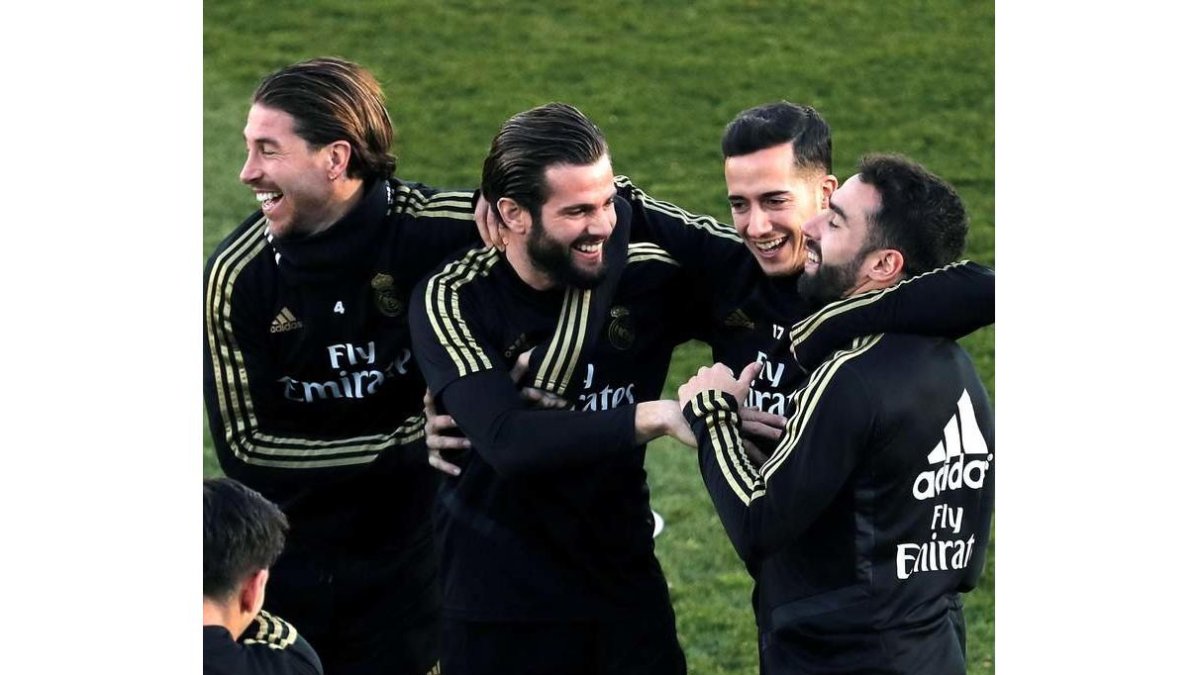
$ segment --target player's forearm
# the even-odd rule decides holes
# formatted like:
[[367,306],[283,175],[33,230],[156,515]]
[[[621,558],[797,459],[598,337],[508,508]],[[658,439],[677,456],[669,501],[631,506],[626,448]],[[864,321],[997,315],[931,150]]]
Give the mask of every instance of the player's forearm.
[[748,455],[739,433],[740,417],[737,397],[717,390],[705,390],[686,403],[683,413],[699,443],[698,460],[703,481],[725,530],[736,552],[747,564],[772,554],[793,539],[814,511],[808,510],[794,512],[769,495],[765,480]]
[[691,447],[696,447],[696,441],[681,412],[677,401],[669,400],[658,400],[638,403],[636,407],[635,426],[635,443],[640,445],[663,436],[669,436]]
[[764,489],[760,476],[742,449],[738,429],[738,404],[735,397],[718,391],[704,391],[685,403],[683,414],[697,440],[698,446],[698,462],[702,479],[729,538],[740,558],[749,564],[754,555],[754,539],[747,524],[751,503],[762,495]]
[[517,475],[594,462],[630,451],[637,447],[634,431],[635,410],[631,405],[603,411],[527,410],[515,387],[505,374],[488,370],[449,384],[440,395],[443,409],[455,419],[459,427],[471,441],[472,448],[501,475]]
[[985,326],[993,324],[995,320],[995,274],[991,269],[970,261],[962,261],[916,277],[896,287],[894,297],[899,300],[893,310],[885,313],[894,322],[889,331],[928,335],[957,339]]

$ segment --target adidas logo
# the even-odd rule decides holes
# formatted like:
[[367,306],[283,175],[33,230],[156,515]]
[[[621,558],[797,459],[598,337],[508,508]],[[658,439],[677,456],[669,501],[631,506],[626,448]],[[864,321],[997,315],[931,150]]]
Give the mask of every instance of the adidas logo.
[[303,323],[297,319],[288,308],[284,307],[275,318],[270,327],[270,333],[280,333],[298,329],[303,327]]
[[724,319],[724,325],[732,327],[742,327],[751,329],[755,328],[755,324],[742,309],[737,309]]
[[981,431],[978,426],[969,394],[965,389],[957,404],[958,409],[944,427],[943,438],[927,456],[928,463],[936,467],[919,474],[913,485],[913,496],[919,500],[933,498],[945,491],[957,490],[965,486],[972,489],[980,489],[983,485],[993,457],[989,452]]

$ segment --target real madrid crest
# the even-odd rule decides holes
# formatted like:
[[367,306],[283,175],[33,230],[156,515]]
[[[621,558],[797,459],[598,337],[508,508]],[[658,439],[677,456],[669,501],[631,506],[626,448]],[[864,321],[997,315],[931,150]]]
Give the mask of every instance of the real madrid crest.
[[635,339],[633,321],[630,311],[626,308],[617,306],[610,309],[611,320],[608,327],[607,334],[609,340],[613,347],[619,350],[627,350],[632,346]]
[[404,312],[404,303],[396,294],[394,279],[391,275],[378,273],[371,281],[376,306],[383,315],[390,317],[396,317]]

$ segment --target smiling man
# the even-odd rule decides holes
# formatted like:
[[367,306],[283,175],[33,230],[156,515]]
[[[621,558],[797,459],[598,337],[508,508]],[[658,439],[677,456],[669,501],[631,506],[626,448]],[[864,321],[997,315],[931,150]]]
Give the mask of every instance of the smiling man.
[[364,68],[344,60],[328,58],[294,64],[265,77],[253,95],[244,130],[247,156],[239,178],[260,206],[218,246],[205,267],[204,395],[211,434],[222,470],[279,504],[291,524],[291,536],[268,581],[267,609],[290,618],[321,655],[328,673],[424,675],[436,667],[438,599],[430,517],[437,478],[425,463],[422,402],[425,385],[413,361],[405,305],[412,287],[441,257],[478,239],[472,221],[472,192],[445,192],[393,177],[397,159],[391,154],[392,128],[379,84]]
[[526,207],[519,200],[524,196],[514,192],[499,199],[498,209],[517,243],[508,253],[510,261],[528,285],[538,290],[562,286],[590,289],[598,285],[605,277],[608,267],[604,249],[616,223],[614,178],[611,164],[606,156],[602,156],[589,165],[554,164],[545,169],[546,200],[539,209]]
[[[713,359],[739,367],[754,361],[764,364],[747,397],[746,405],[779,416],[786,414],[787,396],[805,374],[787,353],[786,328],[816,307],[796,291],[795,279],[804,272],[805,254],[802,224],[825,206],[838,183],[832,172],[832,133],[824,118],[814,108],[779,100],[746,109],[728,123],[721,140],[727,196],[733,224],[746,249],[736,260],[713,273],[723,281],[699,338],[711,344]],[[943,271],[913,289],[922,302],[902,302],[908,311],[877,313],[882,317],[906,315],[919,304],[939,308],[921,323],[914,320],[914,329],[923,333],[961,318],[973,327],[991,321],[987,303],[941,298],[943,294],[971,293],[988,287],[988,278],[973,266]],[[822,334],[839,332],[848,320],[842,317],[822,327]],[[753,454],[759,452],[754,444],[747,444]]]
[[728,125],[722,143],[727,192],[734,225],[766,276],[785,276],[799,274],[804,267],[805,249],[800,225],[826,206],[838,183],[832,172],[832,141],[829,127],[814,108],[779,101],[746,110]]
[[[646,441],[664,433],[688,434],[673,402],[657,400],[680,332],[685,287],[679,263],[659,245],[629,242],[631,230],[659,229],[683,248],[709,238],[679,208],[647,200],[626,181],[614,177],[604,136],[581,112],[566,104],[549,104],[514,116],[501,127],[484,162],[481,189],[504,223],[509,242],[505,250],[479,248],[451,261],[414,291],[410,313],[417,357],[439,411],[452,415],[470,442],[470,451],[456,458],[462,472],[446,481],[437,503],[444,607],[443,673],[684,673],[686,668],[663,575],[653,551],[652,518],[643,464]],[[577,410],[528,410],[508,374],[521,353],[537,345],[542,351],[526,382],[578,402]],[[737,252],[737,236],[728,233],[719,246]]]
[[[361,176],[366,160],[359,159],[351,171],[351,158],[355,158],[350,141],[340,138],[323,144],[319,141],[312,145],[300,135],[296,118],[285,110],[271,105],[273,96],[265,95],[251,106],[243,134],[246,141],[247,158],[239,177],[241,181],[253,190],[267,224],[266,230],[272,238],[299,240],[325,230],[342,218],[361,198],[364,186]],[[386,162],[387,157],[376,157],[375,161]]]
[[[964,673],[966,644],[960,593],[973,589],[984,566],[994,498],[993,418],[987,394],[966,352],[949,339],[894,333],[858,337],[825,358],[791,396],[793,403],[783,439],[761,468],[751,460],[737,434],[739,402],[745,397],[758,366],[750,364],[737,379],[726,365],[707,366],[678,390],[681,408],[700,445],[700,470],[728,536],[755,580],[754,606],[760,634],[759,647],[762,673]],[[817,324],[854,306],[868,305],[909,279],[944,266],[961,255],[967,232],[965,209],[951,185],[902,156],[864,157],[856,174],[831,196],[830,208],[804,223],[807,253],[799,291],[815,300],[839,300],[793,328],[792,339],[799,345]]]

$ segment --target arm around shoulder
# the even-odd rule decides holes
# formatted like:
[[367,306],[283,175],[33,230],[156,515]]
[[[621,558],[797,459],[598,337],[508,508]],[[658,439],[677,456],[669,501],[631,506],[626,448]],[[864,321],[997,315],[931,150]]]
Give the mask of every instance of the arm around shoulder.
[[990,268],[964,260],[903,281],[893,286],[850,297],[827,305],[793,326],[790,332],[793,356],[802,367],[811,369],[855,338],[888,332],[916,334],[958,339],[995,321],[995,273]]

